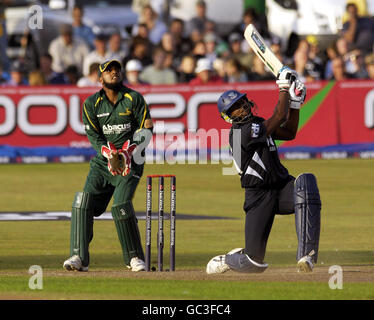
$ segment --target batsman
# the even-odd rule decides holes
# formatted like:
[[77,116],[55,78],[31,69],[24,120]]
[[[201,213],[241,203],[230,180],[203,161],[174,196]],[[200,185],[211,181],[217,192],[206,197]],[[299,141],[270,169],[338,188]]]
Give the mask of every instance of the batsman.
[[297,73],[287,67],[283,67],[280,71],[276,80],[279,90],[279,99],[272,116],[267,119],[261,118],[255,114],[256,109],[253,101],[247,98],[246,94],[233,90],[225,91],[218,100],[218,109],[222,118],[232,124],[229,140],[234,162],[241,179],[241,186],[245,192],[245,199],[243,208],[246,214],[245,223],[245,248],[232,249],[228,254],[216,256],[209,261],[206,271],[210,274],[221,273],[231,270],[244,273],[260,273],[265,271],[268,266],[264,261],[267,242],[273,223],[275,214],[295,214],[296,233],[298,238],[297,261],[297,268],[299,272],[311,272],[317,260],[319,243],[321,202],[316,177],[310,173],[303,173],[296,178],[290,175],[280,161],[274,140],[293,140],[296,136],[298,127],[300,106],[304,103],[306,92],[305,86],[297,77]]
[[99,65],[99,79],[102,85],[102,89],[86,99],[83,106],[82,117],[87,136],[93,148],[97,151],[97,155],[90,161],[90,169],[82,192],[77,192],[73,202],[71,216],[70,258],[64,262],[63,267],[69,271],[88,271],[90,259],[89,254],[89,245],[93,237],[93,230],[94,218],[104,213],[112,197],[113,201],[111,211],[122,249],[125,265],[135,272],[145,270],[144,257],[137,220],[132,202],[133,196],[143,172],[144,166],[144,141],[149,140],[152,135],[153,125],[148,107],[142,95],[122,84],[121,65],[117,60],[111,60]]

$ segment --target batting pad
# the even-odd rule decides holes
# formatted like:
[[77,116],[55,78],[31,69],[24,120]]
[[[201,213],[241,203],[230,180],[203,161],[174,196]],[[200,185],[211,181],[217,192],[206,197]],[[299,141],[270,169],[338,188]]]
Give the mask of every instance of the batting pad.
[[314,175],[310,173],[305,173],[298,176],[295,181],[294,188],[295,217],[296,231],[298,239],[297,260],[301,259],[302,257],[311,254],[314,249],[314,252],[312,258],[315,264],[317,262],[318,254],[320,231],[320,223],[321,201],[316,179]]

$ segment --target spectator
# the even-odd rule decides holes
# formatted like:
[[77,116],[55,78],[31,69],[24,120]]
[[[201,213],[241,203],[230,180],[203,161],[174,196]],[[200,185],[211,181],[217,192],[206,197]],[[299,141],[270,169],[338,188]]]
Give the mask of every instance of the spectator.
[[99,68],[100,64],[98,63],[92,63],[89,68],[89,72],[88,76],[82,77],[79,79],[76,85],[79,87],[101,87],[101,83],[99,81]]
[[192,79],[189,83],[191,85],[215,84],[220,84],[224,83],[222,79],[218,76],[214,74],[214,70],[212,64],[210,60],[206,58],[202,58],[197,61],[197,66],[195,70],[196,77]]
[[365,59],[366,71],[367,69],[368,77],[369,79],[374,80],[374,53],[371,54],[366,56]]
[[112,59],[110,52],[107,49],[107,38],[105,35],[101,34],[97,34],[94,42],[95,50],[91,51],[85,58],[83,64],[83,75],[86,76],[89,74],[89,68],[92,63],[97,63],[101,64],[107,61]]
[[152,5],[154,11],[158,14],[160,18],[165,19],[167,18],[165,13],[167,5],[166,2],[169,0],[133,0],[132,3],[132,10],[138,14],[139,16],[144,8],[144,7],[150,4]]
[[349,55],[350,57],[349,51],[348,44],[347,40],[343,37],[341,37],[336,40],[336,47],[338,54],[338,55],[342,57],[345,64],[345,69],[350,73],[354,72],[354,67],[351,61]]
[[148,42],[143,39],[136,37],[138,38],[134,39],[130,49],[130,55],[126,57],[123,61],[123,65],[126,65],[129,60],[135,59],[140,61],[143,67],[147,66],[151,64],[152,64],[152,60],[149,54],[151,51],[148,46]]
[[121,34],[119,31],[115,31],[109,38],[108,45],[108,54],[110,57],[109,61],[110,60],[114,60],[121,61],[128,55],[128,49],[127,47],[123,45],[122,40]]
[[248,81],[248,77],[246,73],[240,64],[236,59],[232,58],[229,59],[224,62],[224,68],[226,76],[226,82],[231,83],[243,82],[247,82]]
[[182,83],[186,83],[191,81],[195,76],[194,72],[196,63],[194,57],[191,55],[185,55],[182,59],[182,60],[178,69],[178,82]]
[[230,53],[230,58],[236,59],[245,69],[247,73],[250,72],[251,69],[253,65],[253,61],[254,55],[253,50],[248,46],[246,53],[242,51],[242,47],[241,43],[244,41],[243,36],[238,33],[231,33],[228,39],[230,48],[231,55]]
[[216,50],[217,58],[225,59],[229,58],[229,57],[231,53],[228,44],[226,42],[222,41],[216,46]]
[[348,14],[348,21],[343,24],[343,35],[347,42],[349,50],[360,49],[366,53],[372,51],[374,42],[374,38],[373,34],[374,24],[373,20],[371,18],[359,17],[357,5],[354,3],[348,3],[346,6],[346,10]]
[[282,53],[281,44],[280,40],[277,38],[273,38],[271,43],[270,48],[271,50],[278,59],[282,62],[284,62],[284,58]]
[[273,78],[272,74],[268,71],[267,70],[264,64],[260,58],[256,55],[255,57],[254,55],[253,65],[251,71],[251,80],[256,81],[265,81],[273,79]]
[[0,4],[0,65],[1,69],[5,72],[9,72],[10,70],[11,64],[7,54],[8,40],[6,27],[5,12],[5,8],[14,0],[2,0]]
[[222,58],[217,58],[213,63],[213,67],[214,71],[220,78],[225,79],[226,75],[224,64],[225,64],[225,60],[221,59]]
[[193,47],[196,43],[203,41],[203,33],[202,33],[197,29],[193,29],[190,34],[190,36],[189,38],[191,42],[191,46]]
[[167,55],[166,59],[165,66],[174,69],[175,71],[180,63],[181,56],[180,55],[176,50],[174,39],[170,32],[167,32],[163,35],[160,46],[166,51]]
[[73,38],[73,31],[71,25],[63,25],[60,29],[60,36],[53,40],[49,47],[49,52],[53,59],[53,63],[52,68],[55,72],[61,73],[65,71],[68,66],[75,65],[80,73],[83,65],[84,58],[88,55],[89,49],[87,45],[81,40]]
[[216,48],[217,41],[217,37],[214,33],[210,32],[205,34],[204,39],[206,51],[205,57],[209,59],[211,62],[212,63],[217,59]]
[[212,33],[217,34],[216,25],[216,23],[215,22],[211,20],[207,20],[205,23],[205,28],[204,35],[207,34]]
[[299,43],[297,48],[294,54],[294,68],[300,76],[301,81],[305,82],[306,76],[311,77],[318,80],[322,78],[322,71],[323,67],[319,65],[314,61],[310,60],[310,48],[309,44],[307,40],[301,40]]
[[242,21],[234,28],[233,32],[241,34],[244,34],[244,32],[246,28],[249,24],[254,24],[256,28],[262,36],[266,38],[270,38],[270,37],[267,26],[266,17],[264,17],[258,14],[255,8],[251,7],[248,7],[244,12],[243,14]]
[[361,50],[357,49],[354,50],[350,52],[350,59],[352,63],[353,67],[353,72],[351,72],[350,76],[351,78],[360,79],[364,79],[368,77],[368,74],[366,69],[365,64],[364,56]]
[[345,64],[343,58],[339,56],[332,60],[332,68],[333,78],[331,78],[338,81],[340,80],[344,80],[349,78],[349,76],[345,68]]
[[47,84],[46,80],[44,77],[43,73],[39,70],[32,70],[28,75],[28,82],[30,86],[43,86]]
[[75,5],[72,11],[72,17],[73,35],[75,38],[79,38],[84,41],[91,50],[94,48],[94,43],[95,35],[91,28],[83,23],[83,16],[84,12],[82,7],[78,5]]
[[139,77],[140,73],[143,69],[143,68],[140,61],[135,59],[128,61],[125,68],[126,71],[126,75],[124,83],[126,85],[132,85],[132,86],[148,84],[147,82],[141,81]]
[[338,57],[338,53],[335,44],[333,44],[328,47],[327,47],[326,51],[328,59],[325,66],[324,78],[326,79],[330,79],[333,77],[332,68],[332,60],[337,57]]
[[187,37],[185,37],[185,24],[183,20],[176,18],[172,20],[170,24],[169,31],[173,38],[174,43],[176,52],[177,52],[179,57],[189,54],[192,49],[192,45],[191,40]]
[[[248,7],[244,12],[242,20],[242,22],[234,28],[233,33],[244,34],[244,31],[249,24],[254,24],[256,28],[265,40],[269,40],[270,39],[270,35],[267,28],[266,17],[263,18],[259,16],[254,8],[250,7]],[[249,46],[247,42],[243,40],[242,45],[242,51],[244,52],[248,52]]]
[[17,61],[14,61],[11,67],[10,74],[10,79],[7,83],[7,85],[12,86],[17,86],[28,85],[28,83],[26,79],[25,78],[25,67],[19,60],[15,60]]
[[196,11],[196,16],[189,21],[188,26],[189,31],[191,32],[194,30],[198,30],[200,34],[204,34],[206,31],[206,22],[211,20],[207,19],[206,12],[207,10],[205,1],[201,0],[197,0],[195,5]]
[[63,73],[58,73],[52,70],[52,57],[50,54],[46,53],[40,57],[40,71],[42,72],[43,76],[46,81],[46,84],[52,84],[57,85],[62,84],[66,84],[66,81],[64,77]]
[[22,36],[20,41],[21,45],[22,51],[21,55],[19,57],[27,68],[28,71],[30,71],[41,68],[40,67],[39,60],[39,53],[36,45],[31,34],[27,29],[24,34]]
[[139,18],[139,24],[138,24],[134,26],[132,33],[136,35],[138,31],[139,25],[140,24],[145,24],[149,32],[149,39],[153,45],[158,45],[160,42],[163,34],[167,31],[167,27],[164,22],[158,19],[158,15],[153,8],[151,4],[145,5]]
[[320,48],[319,43],[316,37],[312,35],[306,37],[306,40],[309,46],[308,59],[310,64],[307,68],[312,77],[318,79],[318,80],[323,78],[323,66],[324,64],[321,52],[320,53]]
[[72,66],[68,66],[65,71],[64,74],[66,80],[65,81],[66,83],[72,85],[76,85],[80,78],[81,78],[81,74],[77,66],[75,65],[70,65]]
[[134,38],[139,37],[141,38],[149,41],[149,31],[147,25],[144,23],[140,23],[138,26],[137,32]]
[[200,59],[201,58],[205,57],[206,53],[206,48],[205,43],[204,41],[200,41],[196,43],[195,44],[193,48],[192,53],[196,60]]
[[148,66],[144,68],[140,75],[141,80],[153,85],[160,84],[175,84],[177,81],[176,73],[171,69],[165,67],[166,51],[161,47],[157,47],[153,53],[153,64]]
[[10,75],[9,73],[2,70],[1,65],[0,66],[0,85],[6,84],[10,79]]

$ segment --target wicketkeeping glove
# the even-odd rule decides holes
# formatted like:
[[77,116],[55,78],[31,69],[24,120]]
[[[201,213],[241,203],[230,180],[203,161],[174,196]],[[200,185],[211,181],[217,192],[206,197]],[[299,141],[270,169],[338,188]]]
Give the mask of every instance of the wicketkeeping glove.
[[124,161],[123,157],[118,151],[112,142],[108,142],[108,147],[106,146],[102,146],[101,150],[101,154],[106,158],[108,159],[108,169],[111,174],[115,176],[115,175],[122,174],[124,166]]
[[306,95],[306,88],[304,84],[304,83],[299,80],[295,80],[291,85],[289,90],[290,98],[290,108],[296,109],[300,109],[300,106],[304,103]]
[[132,154],[136,148],[138,146],[135,144],[131,144],[130,146],[130,140],[127,140],[122,147],[118,152],[123,158],[124,162],[124,164],[122,172],[122,176],[125,176],[130,173],[131,167],[131,162]]
[[127,140],[123,145],[121,149],[117,150],[113,143],[108,142],[108,146],[102,146],[101,153],[104,157],[108,159],[108,169],[111,174],[115,176],[120,175],[125,176],[130,173],[131,167],[131,162],[132,154],[136,147],[136,144],[130,144],[130,140]]

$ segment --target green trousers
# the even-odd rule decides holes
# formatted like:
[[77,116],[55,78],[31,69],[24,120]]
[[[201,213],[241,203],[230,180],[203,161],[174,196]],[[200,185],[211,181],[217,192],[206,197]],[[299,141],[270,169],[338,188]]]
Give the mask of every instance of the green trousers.
[[84,187],[84,200],[81,204],[77,202],[77,195],[73,203],[72,214],[71,243],[71,255],[78,254],[81,258],[84,267],[89,265],[89,244],[93,238],[93,228],[94,218],[99,216],[106,211],[108,204],[113,196],[113,201],[112,214],[122,248],[125,264],[129,266],[131,258],[138,257],[144,260],[144,255],[137,223],[135,212],[131,212],[125,219],[117,214],[116,208],[127,207],[132,208],[131,202],[143,171],[143,166],[137,166],[126,176],[112,176],[107,168],[107,163],[97,158],[93,158],[90,163],[90,169]]

